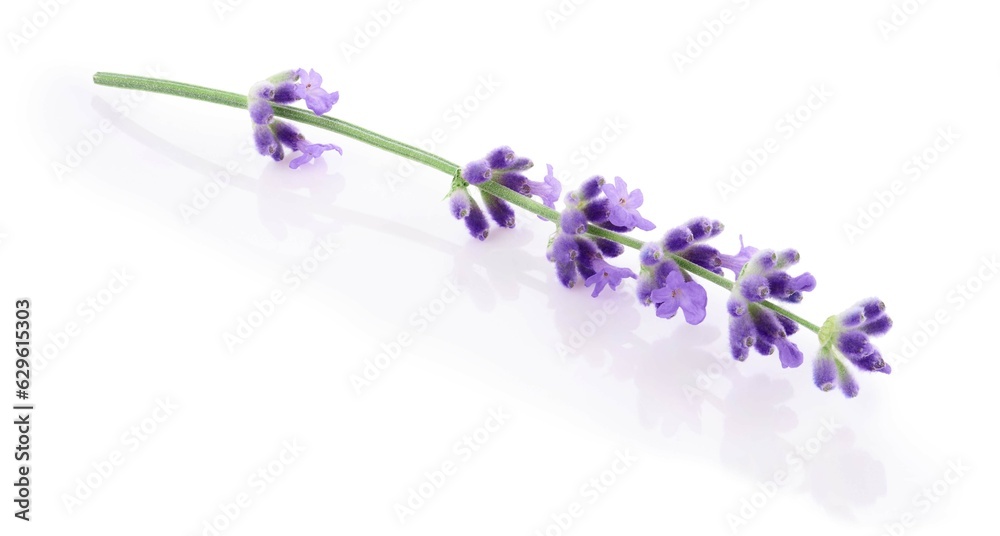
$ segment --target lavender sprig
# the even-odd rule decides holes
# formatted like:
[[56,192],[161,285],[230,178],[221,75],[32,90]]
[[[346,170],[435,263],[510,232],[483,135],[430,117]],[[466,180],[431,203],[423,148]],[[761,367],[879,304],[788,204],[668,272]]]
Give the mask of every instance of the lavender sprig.
[[[569,288],[581,280],[598,296],[605,288],[616,290],[625,278],[638,278],[637,297],[643,305],[655,305],[657,317],[672,318],[680,311],[689,323],[698,324],[706,317],[707,294],[695,277],[729,290],[730,340],[733,357],[746,360],[751,348],[766,356],[777,352],[782,367],[798,367],[803,361],[802,352],[787,338],[803,327],[819,336],[820,348],[813,367],[813,381],[824,392],[838,386],[847,397],[857,396],[858,386],[846,364],[863,371],[888,373],[892,371],[868,338],[886,333],[892,326],[882,302],[874,298],[861,302],[819,326],[776,304],[774,300],[797,304],[817,283],[811,274],[789,275],[786,269],[800,261],[795,250],[760,250],[742,244],[737,254],[725,255],[705,242],[723,232],[720,222],[701,217],[666,232],[662,239],[648,243],[625,234],[635,229],[652,230],[655,226],[637,212],[644,200],[640,190],[629,191],[624,181],[617,177],[613,185],[596,176],[566,197],[563,211],[554,208],[562,189],[550,166],[542,181],[532,181],[525,174],[533,164],[504,146],[463,168],[440,156],[324,114],[336,103],[340,95],[322,90],[319,74],[301,69],[282,73],[255,85],[246,96],[172,81],[109,73],[94,74],[95,84],[161,93],[241,108],[250,112],[254,142],[261,153],[280,161],[285,147],[303,153],[291,162],[293,169],[338,146],[308,143],[297,129],[274,118],[291,120],[335,132],[442,171],[453,179],[449,202],[452,215],[464,221],[472,236],[483,241],[489,234],[488,216],[503,229],[515,226],[514,205],[557,225],[546,256],[554,263],[558,280]],[[629,268],[613,266],[607,260],[621,255],[626,247],[639,251],[638,275]],[[469,187],[479,189],[486,213],[470,195]],[[302,99],[311,111],[285,106]],[[732,281],[725,276],[727,270],[733,273]]]

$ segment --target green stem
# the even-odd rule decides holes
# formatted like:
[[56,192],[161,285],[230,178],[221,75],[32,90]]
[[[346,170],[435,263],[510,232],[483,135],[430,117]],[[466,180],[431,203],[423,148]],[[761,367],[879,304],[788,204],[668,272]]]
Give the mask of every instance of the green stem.
[[[345,121],[326,116],[318,116],[309,111],[287,106],[272,104],[275,116],[335,132],[428,166],[447,174],[453,179],[460,178],[461,166],[434,154]],[[247,96],[239,94],[178,82],[137,76],[99,72],[93,76],[94,83],[101,85],[171,95],[243,109],[247,109]],[[555,223],[560,218],[557,211],[492,181],[474,186],[512,204]],[[667,253],[684,270],[728,290],[733,288],[734,283],[677,255]],[[643,248],[644,242],[635,238],[589,224],[587,233],[593,236],[607,239],[637,250]],[[766,301],[759,304],[818,334],[820,330],[818,326],[771,302]]]
[[[459,173],[460,167],[456,164],[438,156],[411,145],[400,142],[356,125],[327,116],[318,116],[309,111],[287,106],[272,104],[275,116],[335,132],[426,165],[453,176]],[[158,93],[204,101],[243,109],[247,109],[247,96],[184,83],[136,76],[99,72],[94,75],[93,79],[96,84],[100,85]]]

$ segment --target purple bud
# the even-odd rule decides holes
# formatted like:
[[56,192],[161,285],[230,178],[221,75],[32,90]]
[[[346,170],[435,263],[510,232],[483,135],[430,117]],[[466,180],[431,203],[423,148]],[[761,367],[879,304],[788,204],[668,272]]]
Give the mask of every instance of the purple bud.
[[577,243],[579,250],[578,260],[586,261],[587,265],[595,258],[601,256],[597,248],[589,238],[582,236],[575,236],[574,239]]
[[485,240],[489,233],[489,224],[484,213],[475,200],[470,198],[469,214],[464,220],[467,228],[473,237],[481,241]]
[[853,361],[859,360],[873,353],[875,349],[871,344],[867,336],[861,332],[853,331],[847,331],[839,334],[836,340],[837,348]]
[[297,89],[297,83],[290,81],[289,81],[276,84],[271,100],[276,103],[283,104],[288,104],[299,100]]
[[279,162],[283,160],[285,153],[283,146],[281,144],[277,144],[275,151],[271,155],[271,157],[274,161]]
[[838,382],[841,390],[847,398],[853,398],[857,396],[859,391],[859,387],[855,379],[845,367],[838,367]]
[[774,268],[777,262],[777,254],[772,250],[761,250],[750,259],[749,264],[754,267],[762,271],[769,271]]
[[772,296],[779,300],[797,302],[801,301],[802,291],[810,291],[814,289],[816,285],[816,280],[811,274],[807,273],[793,278],[784,272],[771,272],[766,276],[770,287],[770,291]]
[[253,123],[260,125],[266,125],[272,121],[274,117],[273,110],[268,101],[260,99],[252,99],[248,105],[248,109]]
[[737,317],[730,318],[730,329],[729,336],[731,352],[734,358],[739,361],[745,361],[749,354],[749,349],[753,347],[756,343],[755,331],[748,315]]
[[747,312],[747,304],[742,300],[732,295],[727,302],[727,310],[731,316],[736,317],[744,316]]
[[817,387],[823,391],[828,392],[834,388],[837,377],[837,368],[833,357],[820,355],[814,362],[813,375],[814,382]]
[[873,297],[860,302],[855,306],[862,308],[864,311],[867,321],[872,321],[880,317],[884,313],[886,306],[881,300]]
[[778,320],[781,324],[785,331],[786,335],[793,335],[799,331],[799,325],[795,322],[788,318],[782,315],[777,315]]
[[471,184],[477,185],[490,180],[492,173],[488,163],[486,160],[478,160],[468,163],[462,173],[462,178]]
[[700,217],[691,220],[684,225],[691,231],[695,241],[699,241],[710,237],[713,229],[713,225],[712,221],[704,217]]
[[859,307],[854,307],[842,313],[838,316],[838,321],[843,328],[855,328],[863,324],[866,320],[863,309]]
[[640,260],[643,265],[652,266],[658,265],[664,257],[664,253],[661,245],[656,242],[649,242],[644,245],[640,251]]
[[791,303],[801,303],[803,300],[803,294],[799,292],[795,292],[782,300]]
[[515,228],[515,213],[511,206],[505,201],[486,192],[481,192],[482,197],[487,211],[492,219],[501,227],[508,228]]
[[866,334],[872,336],[880,336],[885,334],[893,327],[893,322],[889,316],[884,315],[872,321],[868,322],[860,327],[860,330]]
[[271,130],[268,126],[260,124],[255,124],[253,131],[254,139],[257,150],[261,155],[270,156],[274,155],[280,146]]
[[747,300],[751,302],[759,302],[764,300],[770,295],[770,287],[768,281],[764,276],[753,274],[742,277],[738,282],[740,294]]
[[886,367],[886,363],[880,353],[876,350],[871,354],[861,359],[853,362],[855,365],[862,370],[871,371],[880,371]]
[[511,170],[518,171],[522,171],[527,170],[533,167],[534,165],[532,160],[528,158],[524,157],[517,157],[511,164],[509,168]]
[[469,194],[465,188],[458,188],[450,195],[450,209],[453,216],[457,219],[462,219],[468,216],[470,211],[470,205],[472,200]]
[[587,219],[583,212],[573,208],[568,208],[562,212],[560,219],[560,226],[563,232],[571,234],[580,234],[586,231],[587,227]]
[[654,275],[647,270],[642,270],[638,280],[636,293],[639,303],[645,306],[652,304],[651,294],[660,287],[659,286]]
[[759,354],[764,356],[768,356],[773,354],[775,350],[775,346],[769,343],[762,338],[758,338],[754,344],[754,348]]
[[686,227],[678,227],[667,232],[663,242],[666,249],[671,252],[677,252],[686,248],[694,242],[694,236],[690,229]]
[[594,241],[602,255],[607,258],[614,258],[619,256],[624,253],[624,246],[616,242],[602,238],[595,238]]
[[681,256],[695,264],[720,275],[722,275],[721,269],[722,261],[718,250],[710,246],[703,244],[695,244],[679,253]]
[[551,249],[554,262],[572,262],[578,257],[580,250],[577,242],[571,234],[560,233],[553,242]]
[[513,172],[507,172],[502,174],[497,178],[497,182],[510,189],[523,195],[530,195],[531,191],[528,178],[519,173]]
[[719,235],[724,231],[725,227],[721,221],[717,220],[712,220],[712,230],[709,235],[709,239],[715,237]]
[[789,267],[798,263],[800,259],[800,255],[798,251],[793,249],[787,249],[777,253],[778,261],[778,266],[783,267]]
[[259,99],[272,100],[275,94],[275,85],[267,81],[261,81],[251,87],[248,97],[252,100],[255,99]]
[[600,176],[595,176],[584,181],[578,191],[579,201],[590,200],[598,196],[601,192],[602,188],[606,181],[604,177]]
[[751,316],[754,325],[761,339],[774,343],[782,339],[786,338],[787,335],[776,314],[760,307],[756,307]]
[[556,269],[557,277],[561,284],[567,288],[573,288],[577,280],[576,264],[572,262],[556,262]]
[[507,146],[501,146],[491,151],[486,158],[489,167],[495,170],[500,170],[507,169],[515,162],[516,156],[513,150]]
[[305,140],[304,136],[298,129],[288,122],[282,121],[276,121],[272,124],[272,128],[279,142],[294,150],[298,149],[299,145]]
[[607,222],[610,214],[609,202],[606,198],[602,198],[593,201],[587,204],[582,208],[587,220],[596,223],[600,223]]

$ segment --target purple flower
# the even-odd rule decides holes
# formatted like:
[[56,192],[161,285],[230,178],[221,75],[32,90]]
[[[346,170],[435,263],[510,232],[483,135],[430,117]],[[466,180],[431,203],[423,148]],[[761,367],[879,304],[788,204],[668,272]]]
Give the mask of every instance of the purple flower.
[[656,316],[669,319],[674,317],[679,309],[683,310],[686,321],[693,326],[702,322],[706,316],[707,294],[704,288],[694,281],[686,281],[680,271],[676,270],[667,275],[663,286],[653,291],[650,296],[652,302],[657,303]]
[[743,267],[758,251],[758,249],[750,246],[744,246],[742,234],[739,236],[741,249],[736,255],[729,255],[721,254],[720,258],[722,262],[721,267],[730,270],[735,276],[739,275]]
[[594,285],[593,297],[597,297],[605,287],[610,286],[611,290],[616,290],[624,278],[637,278],[636,274],[631,270],[627,268],[621,268],[613,266],[604,261],[603,258],[597,257],[593,262],[592,268],[594,273],[585,280],[585,286],[589,287]]
[[559,199],[562,189],[561,182],[555,177],[552,165],[547,165],[547,173],[542,182],[528,181],[529,191],[530,195],[538,196],[543,204],[550,208],[555,208],[555,202]]
[[[744,259],[739,257],[749,255],[752,248],[743,247],[739,255],[731,257],[721,256],[722,265],[738,275],[726,307],[730,315],[730,332],[741,334],[749,330],[754,338],[753,346],[761,355],[771,355],[777,349],[782,367],[789,368],[799,367],[803,361],[803,354],[795,344],[788,340],[788,336],[796,332],[799,327],[796,323],[763,307],[760,303],[769,298],[792,302],[801,301],[803,292],[812,290],[815,286],[815,278],[807,273],[793,278],[784,271],[799,261],[799,254],[792,249],[778,253],[770,250],[758,251],[754,250],[751,257]],[[748,356],[745,348],[731,345],[733,358],[743,361]]]
[[[478,186],[490,180],[512,191],[527,197],[538,196],[547,207],[554,208],[554,203],[559,197],[562,187],[560,182],[555,178],[552,167],[548,165],[548,173],[541,182],[531,181],[522,172],[534,167],[530,159],[518,156],[510,147],[502,146],[489,152],[485,158],[469,162],[461,171],[461,180],[471,185]],[[501,227],[512,228],[515,224],[515,213],[509,202],[482,190],[481,195],[487,211],[492,219]],[[569,270],[564,268],[560,273],[561,278],[569,278]],[[586,218],[581,223],[586,226]]]
[[321,157],[324,152],[332,150],[342,154],[342,149],[334,144],[308,144],[300,143],[297,148],[302,154],[294,159],[289,164],[290,168],[295,169],[313,160]]
[[303,69],[298,69],[296,73],[299,79],[298,83],[295,87],[295,96],[299,99],[305,100],[307,107],[317,115],[322,115],[330,111],[339,99],[339,92],[329,93],[321,87],[323,80],[321,75],[314,70],[307,72]]
[[[332,144],[312,144],[291,124],[275,119],[271,102],[282,103],[292,102],[306,96],[308,104],[310,98],[314,103],[323,96],[319,93],[329,95],[317,86],[322,80],[314,70],[307,74],[302,69],[298,71],[286,71],[273,76],[252,86],[248,94],[248,109],[254,128],[254,139],[258,152],[280,162],[284,157],[284,147],[303,153],[289,162],[292,170],[321,156],[323,152],[333,150],[342,154],[342,148]],[[294,79],[305,77],[306,84],[315,84],[317,88],[312,88],[307,92],[299,94],[299,85],[294,84]],[[332,100],[326,98],[330,106],[337,101],[335,93]]]
[[342,154],[342,149],[336,145],[330,144],[314,144],[308,141],[300,131],[289,123],[279,120],[275,120],[270,123],[270,128],[280,143],[285,146],[294,151],[300,151],[302,154],[291,161],[288,167],[295,169],[321,156],[323,152],[332,150]]
[[641,190],[637,189],[629,193],[626,182],[619,177],[615,177],[615,185],[607,184],[602,185],[602,191],[610,201],[609,221],[613,224],[630,230],[636,228],[647,231],[654,229],[655,225],[641,216],[637,210],[643,203],[643,196]]
[[[878,349],[871,343],[869,337],[885,334],[892,326],[892,321],[885,313],[885,304],[876,298],[871,298],[860,302],[838,315],[830,316],[819,331],[821,348],[813,369],[818,371],[822,366],[829,369],[830,365],[822,362],[832,362],[837,370],[837,382],[845,396],[852,398],[859,393],[859,385],[844,363],[849,361],[857,370],[890,374],[892,370],[890,365],[886,363]],[[817,380],[817,386],[824,390],[828,390],[829,382],[822,384]]]

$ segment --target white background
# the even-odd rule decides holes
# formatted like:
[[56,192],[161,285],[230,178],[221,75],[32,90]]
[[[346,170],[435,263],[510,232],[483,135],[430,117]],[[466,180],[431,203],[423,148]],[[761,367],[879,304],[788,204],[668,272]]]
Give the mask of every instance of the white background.
[[[1000,73],[996,1],[929,1],[888,31],[896,0],[701,2],[502,2],[401,2],[387,18],[387,1],[343,2],[211,2],[69,2],[47,17],[41,1],[4,2],[4,174],[0,208],[1,316],[13,324],[14,298],[31,297],[35,348],[31,524],[13,519],[13,413],[2,428],[4,524],[16,534],[201,534],[214,519],[226,534],[543,534],[575,501],[582,512],[565,534],[730,534],[772,534],[929,534],[989,527],[997,498],[996,282],[982,280],[997,252],[995,219]],[[646,194],[644,214],[665,229],[700,214],[728,224],[716,246],[735,252],[740,234],[756,247],[797,247],[820,286],[795,310],[816,322],[871,294],[885,299],[897,328],[878,343],[885,354],[909,356],[890,376],[864,375],[855,401],[813,387],[809,365],[789,371],[763,356],[735,366],[728,360],[723,290],[709,287],[709,318],[697,328],[657,318],[627,295],[592,300],[587,291],[560,288],[543,254],[549,225],[521,214],[518,228],[474,243],[446,211],[447,177],[325,131],[306,129],[310,139],[340,143],[346,153],[296,171],[248,152],[249,121],[239,110],[165,96],[140,96],[90,83],[94,71],[148,74],[239,92],[274,71],[315,67],[342,98],[331,114],[413,143],[440,128],[447,139],[433,150],[462,163],[504,143],[578,181],[590,174],[619,175]],[[223,340],[276,289],[287,299],[232,353]],[[448,460],[458,468],[420,508],[400,522],[396,507]],[[410,344],[359,396],[350,379],[402,334]],[[771,137],[778,148],[736,192],[724,197],[717,186]],[[293,290],[282,274],[307,260],[325,236],[338,246],[301,287]],[[468,460],[452,446],[484,425],[495,408],[510,416]],[[933,145],[941,128],[958,137],[919,177],[903,172],[907,162]],[[617,451],[637,459],[603,494],[582,487],[614,465]],[[13,403],[13,355],[3,369],[3,401]],[[858,237],[845,232],[861,210],[876,214]],[[875,197],[897,180],[906,188],[887,207]],[[223,510],[243,492],[250,504],[223,521]],[[213,197],[187,219],[181,212],[203,193]],[[435,308],[426,330],[410,321],[423,308]],[[261,468],[282,473],[264,487],[253,475]],[[807,119],[790,134],[783,117],[796,112]],[[813,336],[795,337],[808,357],[817,350]],[[808,110],[814,88],[833,95]],[[305,449],[280,463],[285,442]],[[441,307],[452,280],[462,295]],[[698,55],[680,69],[677,54]],[[108,284],[117,270],[129,284]],[[228,168],[224,189],[211,185]]]

